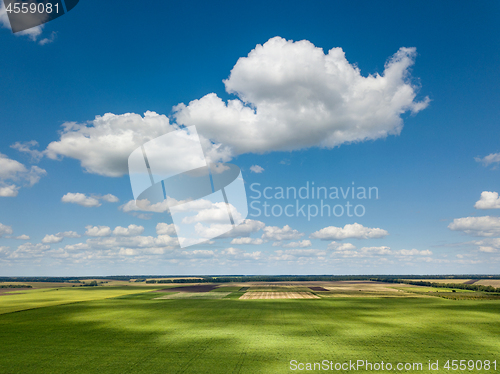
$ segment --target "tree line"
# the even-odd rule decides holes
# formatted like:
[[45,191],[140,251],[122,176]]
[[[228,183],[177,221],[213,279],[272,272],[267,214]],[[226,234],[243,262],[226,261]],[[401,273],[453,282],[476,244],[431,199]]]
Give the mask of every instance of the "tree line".
[[382,278],[371,278],[370,280],[374,281],[392,283],[401,283],[420,286],[439,288],[451,288],[469,290],[473,291],[488,292],[493,292],[500,293],[500,288],[496,288],[492,286],[458,283],[441,283],[426,281],[414,281],[406,279]]
[[31,285],[15,284],[2,284],[1,286],[0,284],[0,288],[32,288],[32,286]]

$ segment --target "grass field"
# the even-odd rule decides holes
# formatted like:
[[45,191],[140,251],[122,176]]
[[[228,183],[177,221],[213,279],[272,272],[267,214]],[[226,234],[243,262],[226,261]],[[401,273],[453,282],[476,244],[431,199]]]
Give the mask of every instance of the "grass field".
[[[290,361],[304,362],[367,360],[372,362],[411,363],[424,363],[422,373],[456,373],[464,371],[447,371],[441,367],[447,359],[497,360],[500,364],[500,300],[451,300],[396,290],[389,291],[400,297],[356,297],[333,297],[335,291],[328,291],[330,296],[312,299],[239,300],[250,289],[229,285],[192,297],[191,293],[148,292],[144,287],[101,287],[34,290],[0,297],[0,374],[110,373],[163,373],[290,373]],[[375,285],[350,283],[350,287],[361,293],[374,292]],[[440,360],[439,372],[427,370],[428,360]],[[176,299],[154,299],[165,295],[181,295]],[[324,284],[326,288],[335,289],[333,284]],[[281,291],[287,292],[292,287],[284,287]],[[378,286],[384,296],[383,286]]]
[[142,287],[135,287],[127,286],[125,287],[95,287],[67,288],[41,288],[39,289],[18,291],[14,289],[12,292],[1,295],[0,304],[0,314],[30,309],[53,306],[64,304],[102,299],[137,293],[145,291]]

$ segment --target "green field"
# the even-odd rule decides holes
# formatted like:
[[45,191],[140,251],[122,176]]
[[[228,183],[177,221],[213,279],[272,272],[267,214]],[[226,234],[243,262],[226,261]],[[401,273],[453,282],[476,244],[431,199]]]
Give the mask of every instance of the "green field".
[[23,294],[0,296],[0,374],[111,373],[291,373],[290,361],[304,362],[367,360],[372,362],[423,363],[423,371],[404,370],[391,372],[437,372],[427,370],[428,360],[439,361],[441,367],[437,373],[464,373],[442,369],[446,360],[496,360],[500,365],[500,300],[454,300],[418,295],[399,297],[348,297],[313,299],[238,300],[245,291],[237,291],[240,287],[228,287],[229,295],[221,294],[222,288],[195,299],[191,295],[170,299],[153,299],[173,293],[148,293],[144,288],[120,287],[96,287],[92,288],[67,288],[63,290],[30,290]]

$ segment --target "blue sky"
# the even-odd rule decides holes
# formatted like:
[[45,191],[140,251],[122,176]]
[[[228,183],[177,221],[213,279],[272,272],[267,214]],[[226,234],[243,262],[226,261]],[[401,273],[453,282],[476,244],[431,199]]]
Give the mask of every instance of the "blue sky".
[[[443,274],[497,273],[500,257],[499,115],[500,5],[496,2],[368,2],[254,2],[243,5],[236,2],[158,2],[139,10],[135,2],[99,2],[82,0],[70,13],[22,35],[12,34],[4,12],[0,19],[0,86],[0,275],[228,274]],[[133,197],[126,165],[128,154],[144,142],[168,132],[175,125],[195,125],[201,135],[219,147],[213,153],[213,162],[230,162],[241,167],[249,204],[247,222],[225,237],[182,249],[176,244],[169,214],[130,209]],[[328,203],[364,205],[363,216],[315,217],[258,216],[250,203],[286,206],[297,201],[255,199],[253,189],[299,187],[313,184],[328,188],[377,187],[379,199],[340,199]],[[298,204],[319,206],[318,199],[301,199]]]

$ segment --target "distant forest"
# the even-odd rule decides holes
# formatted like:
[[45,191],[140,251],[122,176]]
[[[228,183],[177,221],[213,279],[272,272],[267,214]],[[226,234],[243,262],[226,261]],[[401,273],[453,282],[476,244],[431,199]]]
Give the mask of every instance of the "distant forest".
[[[365,280],[373,280],[385,282],[399,282],[403,279],[414,280],[424,279],[429,280],[436,279],[448,279],[452,281],[455,279],[500,279],[500,275],[461,274],[459,275],[281,275],[277,276],[255,275],[225,275],[209,276],[199,275],[182,276],[160,275],[133,275],[111,276],[62,277],[0,277],[0,282],[73,282],[91,279],[114,280],[154,283],[209,283],[246,282],[255,282],[259,281],[264,282],[301,281],[342,281]],[[151,278],[172,278],[158,280]]]

